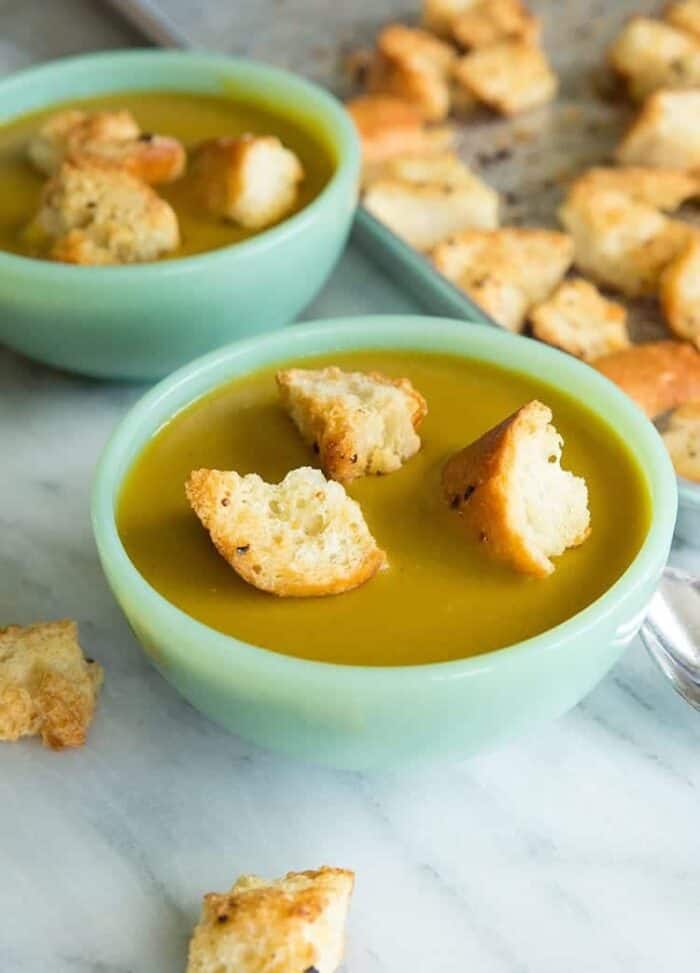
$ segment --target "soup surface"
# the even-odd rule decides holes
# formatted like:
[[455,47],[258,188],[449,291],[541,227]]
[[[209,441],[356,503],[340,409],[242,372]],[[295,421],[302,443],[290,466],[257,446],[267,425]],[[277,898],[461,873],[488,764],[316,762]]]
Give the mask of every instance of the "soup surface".
[[[634,559],[648,528],[650,516],[647,484],[628,451],[612,430],[581,406],[546,385],[486,364],[447,356],[375,351],[304,360],[303,367],[337,364],[346,369],[379,370],[394,376],[407,375],[428,401],[429,413],[420,429],[423,449],[396,474],[355,480],[347,490],[360,503],[371,531],[388,555],[390,568],[354,592],[324,598],[280,599],[245,584],[217,552],[184,497],[184,482],[192,469],[206,467],[258,473],[269,482],[278,482],[291,468],[314,464],[314,457],[277,401],[274,367],[225,385],[192,404],[159,430],[136,461],[125,482],[118,508],[118,530],[131,560],[151,585],[187,614],[222,632],[285,654],[343,664],[404,665],[453,660],[499,648],[537,634],[571,617],[604,593]],[[525,577],[492,560],[461,533],[459,518],[441,499],[440,470],[446,458],[535,396],[550,405],[565,442],[563,466],[587,478],[593,529],[586,543],[556,559],[556,571],[545,580]]]
[[[37,256],[24,234],[25,227],[36,211],[46,177],[34,170],[26,158],[26,142],[49,116],[60,110],[77,107],[89,111],[125,108],[131,111],[143,131],[175,136],[190,150],[199,142],[208,138],[246,133],[275,134],[300,157],[305,173],[293,212],[299,211],[319,194],[331,177],[335,163],[319,132],[317,136],[302,123],[294,120],[293,109],[275,111],[263,105],[223,97],[173,92],[127,92],[86,100],[57,104],[47,110],[23,116],[0,126],[0,249],[29,256]],[[182,239],[181,246],[166,259],[194,254],[232,244],[260,232],[244,228],[207,213],[195,197],[191,178],[186,174],[174,183],[154,187],[157,192],[171,203],[178,217]]]

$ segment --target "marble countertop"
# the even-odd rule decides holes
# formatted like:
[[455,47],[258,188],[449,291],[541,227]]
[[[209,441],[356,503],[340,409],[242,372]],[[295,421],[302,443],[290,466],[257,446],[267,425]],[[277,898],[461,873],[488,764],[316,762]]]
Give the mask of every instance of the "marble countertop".
[[[79,751],[51,754],[34,741],[3,746],[0,782],[0,973],[182,973],[189,935],[204,891],[225,889],[241,871],[272,875],[325,863],[351,866],[359,875],[349,930],[347,973],[666,973],[697,968],[700,901],[700,719],[664,682],[637,641],[598,688],[569,715],[504,750],[454,766],[378,776],[332,773],[261,752],[216,728],[192,709],[147,665],[102,577],[89,526],[88,495],[95,462],[112,428],[144,388],[101,383],[57,373],[0,349],[0,619],[4,623],[68,616],[79,619],[83,644],[107,669],[104,693],[87,747]],[[68,51],[137,43],[137,38],[90,0],[53,3],[48,24],[46,0],[0,1],[0,72]],[[413,310],[411,304],[352,248],[306,316]],[[700,570],[699,557],[677,548],[674,559]]]

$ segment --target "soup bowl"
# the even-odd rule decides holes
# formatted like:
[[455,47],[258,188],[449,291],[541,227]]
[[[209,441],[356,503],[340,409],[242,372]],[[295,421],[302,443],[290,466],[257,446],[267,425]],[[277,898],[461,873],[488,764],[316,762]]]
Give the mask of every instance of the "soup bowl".
[[170,91],[248,99],[277,111],[312,133],[334,161],[335,169],[321,193],[295,215],[247,240],[198,255],[127,266],[81,267],[0,252],[0,342],[50,365],[94,376],[141,380],[159,377],[197,356],[233,340],[278,328],[292,320],[322,287],[345,245],[356,205],[360,158],[357,134],[342,105],[322,89],[287,72],[255,62],[206,54],[174,51],[142,50],[75,57],[34,68],[0,81],[0,123],[73,99],[130,91]]
[[[515,737],[573,707],[604,676],[636,634],[667,559],[676,515],[676,481],[667,453],[654,427],[628,398],[600,374],[576,360],[539,343],[491,328],[434,318],[379,316],[304,324],[219,349],[175,373],[146,394],[119,425],[99,462],[92,498],[93,529],[104,572],[116,598],[152,663],[187,700],[217,723],[259,745],[338,767],[357,769],[436,759],[462,758]],[[547,377],[549,384],[584,402],[626,442],[640,468],[650,499],[650,525],[637,555],[619,579],[597,600],[565,622],[533,638],[486,654],[438,664],[386,667],[336,665],[298,659],[253,646],[219,632],[186,615],[152,588],[131,563],[117,531],[116,509],[124,479],[138,455],[157,430],[183,408],[226,381],[292,358],[372,348],[439,352],[509,366],[525,376]]]

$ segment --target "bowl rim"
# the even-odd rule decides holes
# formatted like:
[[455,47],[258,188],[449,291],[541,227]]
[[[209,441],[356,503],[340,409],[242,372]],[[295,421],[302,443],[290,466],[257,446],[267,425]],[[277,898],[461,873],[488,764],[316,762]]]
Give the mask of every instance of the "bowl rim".
[[[619,603],[661,574],[672,539],[677,507],[676,477],[664,445],[654,426],[631,400],[602,374],[571,356],[529,338],[488,327],[476,327],[459,320],[415,315],[369,315],[308,322],[229,344],[199,358],[166,377],[138,400],[118,423],[99,460],[92,488],[91,513],[93,532],[108,582],[114,593],[112,574],[139,597],[150,615],[169,617],[185,642],[197,643],[210,661],[236,662],[261,673],[283,670],[287,675],[334,682],[338,674],[360,680],[363,687],[399,683],[402,688],[429,680],[468,678],[503,661],[547,653],[590,632],[613,613]],[[290,359],[324,353],[309,347],[318,337],[333,335],[333,350],[402,350],[433,351],[480,359],[494,347],[511,345],[515,353],[508,352],[500,360],[509,371],[536,376],[535,365],[550,365],[538,376],[567,394],[566,380],[570,374],[585,382],[592,395],[586,406],[615,430],[604,409],[612,407],[634,426],[636,440],[628,446],[646,478],[651,507],[650,525],[639,551],[620,577],[595,601],[565,621],[530,638],[478,655],[443,662],[392,666],[347,665],[293,657],[227,635],[186,614],[153,588],[130,560],[116,529],[116,505],[124,476],[117,473],[123,461],[127,472],[143,447],[130,456],[132,438],[146,426],[149,438],[180,411],[227,380],[216,369],[260,352],[254,366],[231,374],[231,378]],[[198,392],[171,411],[167,420],[149,421],[161,405],[204,376],[208,379]],[[645,465],[641,459],[644,452],[654,460]],[[177,645],[170,645],[169,653],[178,654]]]
[[[360,143],[354,124],[341,102],[332,94],[313,82],[297,74],[253,59],[214,54],[203,51],[166,50],[145,48],[107,51],[63,57],[18,71],[0,79],[0,102],[16,89],[45,83],[65,72],[82,72],[151,61],[174,65],[187,63],[201,70],[203,75],[227,74],[233,79],[241,73],[256,74],[262,79],[274,80],[295,90],[325,109],[328,118],[323,122],[323,132],[336,158],[332,175],[319,194],[298,212],[248,239],[197,254],[122,266],[89,267],[89,283],[99,284],[121,278],[150,280],[194,271],[206,265],[230,260],[233,254],[248,258],[301,232],[314,221],[336,191],[350,178],[359,182],[360,158]],[[57,278],[86,281],[86,268],[0,250],[0,272],[41,274],[49,280]],[[166,82],[128,89],[116,84],[112,92],[178,90],[187,93],[187,88],[168,87]],[[0,127],[27,112],[10,113],[4,121],[0,119]],[[47,108],[71,100],[69,95],[47,103]]]

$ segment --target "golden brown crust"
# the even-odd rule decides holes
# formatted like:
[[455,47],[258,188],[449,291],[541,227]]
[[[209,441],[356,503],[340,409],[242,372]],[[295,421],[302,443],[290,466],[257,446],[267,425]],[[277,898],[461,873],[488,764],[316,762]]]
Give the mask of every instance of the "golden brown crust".
[[538,338],[586,361],[594,360],[602,355],[628,347],[630,343],[627,327],[627,311],[623,305],[605,298],[594,285],[583,279],[564,280],[547,301],[535,306],[530,313],[533,334]]
[[625,25],[609,50],[609,61],[614,70],[625,80],[630,96],[637,100],[642,100],[653,92],[662,89],[695,87],[700,80],[700,45],[693,35],[660,20],[642,16],[633,16]]
[[[185,488],[188,501],[210,536],[217,550],[243,580],[260,590],[282,597],[308,597],[340,594],[360,586],[375,576],[387,563],[386,553],[378,547],[367,527],[358,504],[346,495],[340,484],[325,481],[320,471],[308,469],[292,470],[279,485],[268,485],[255,475],[241,477],[234,472],[202,469],[191,472]],[[301,526],[289,526],[279,512],[273,517],[272,508],[290,507],[286,497],[294,502],[293,518],[298,521],[302,518],[301,506],[312,502],[316,521],[322,516],[324,528],[320,532],[314,522],[309,538]],[[344,549],[344,557],[326,555],[325,536],[336,555],[339,548]],[[309,542],[303,557],[298,557],[299,549]]]
[[484,47],[504,41],[521,41],[537,45],[541,32],[540,21],[521,0],[478,0],[456,15],[451,22],[451,32],[454,39],[465,49],[472,49]]
[[324,867],[318,870],[287,874],[283,879],[270,882],[251,876],[242,876],[228,893],[209,893],[204,898],[201,918],[190,944],[188,973],[306,973],[314,968],[319,973],[334,973],[341,961],[344,949],[344,928],[354,883],[354,873],[344,869]]
[[103,676],[101,667],[97,663],[85,660],[77,640],[77,627],[73,621],[42,623],[27,626],[11,626],[0,630],[0,740],[16,740],[23,736],[40,734],[45,745],[55,750],[80,746],[85,742],[88,728],[92,720]]
[[556,94],[558,82],[543,51],[532,44],[521,41],[505,41],[476,50],[460,59],[454,70],[454,76],[457,83],[465,88],[472,96],[492,109],[504,115],[511,116],[538,106],[552,100]]
[[453,130],[442,126],[427,126],[419,111],[399,98],[382,95],[364,95],[351,100],[346,106],[356,126],[361,141],[364,163],[370,165],[380,163],[399,155],[428,155],[441,152],[448,148],[453,140]]
[[606,355],[593,362],[594,367],[616,384],[639,405],[649,418],[654,418],[689,400],[700,398],[700,355],[689,343],[665,340],[633,346],[625,350]]
[[670,329],[680,338],[693,342],[700,349],[700,239],[693,239],[683,252],[668,265],[661,278],[660,289],[660,300],[663,312]]
[[[420,440],[415,433],[428,411],[425,399],[406,377],[395,379],[378,372],[360,373],[344,373],[341,369],[332,366],[316,371],[297,369],[280,370],[276,377],[282,403],[305,438],[317,450],[322,470],[333,479],[345,483],[363,475],[392,472],[420,449]],[[385,428],[377,425],[370,436],[366,436],[365,421],[384,417],[376,413],[378,409],[391,413],[391,441]],[[393,389],[400,390],[401,396],[392,395],[389,401],[373,403],[370,398],[374,390],[378,396]],[[356,382],[364,384],[363,401],[359,407],[353,387]]]
[[700,174],[700,90],[695,88],[686,90],[659,90],[646,99],[640,111],[615,150],[615,157],[619,164],[666,167],[695,171],[696,175]]
[[694,482],[700,482],[700,401],[690,401],[675,409],[669,417],[667,427],[663,433],[663,439],[678,475]]
[[570,194],[591,193],[601,190],[612,190],[623,193],[635,200],[668,212],[675,211],[683,203],[700,195],[700,177],[671,167],[638,166],[594,167],[585,171],[571,184]]
[[377,50],[369,65],[366,81],[367,90],[371,93],[397,97],[411,104],[426,121],[438,122],[445,119],[449,111],[449,78],[456,56],[452,48],[426,31],[396,23],[386,26],[377,36]]
[[667,5],[663,13],[664,20],[681,30],[685,31],[700,40],[700,0],[677,0],[677,2],[672,2]]
[[[580,545],[590,534],[590,520],[587,509],[587,492],[584,482],[559,468],[561,439],[551,425],[552,411],[540,402],[532,400],[448,460],[443,469],[442,478],[443,493],[451,508],[459,513],[467,533],[477,540],[492,557],[508,564],[518,572],[544,578],[553,572],[555,566],[549,558],[569,547]],[[518,502],[516,492],[524,496],[527,489],[522,478],[542,479],[542,471],[533,470],[533,461],[542,463],[548,473],[557,468],[558,482],[552,481],[545,490],[551,508],[544,516],[563,517],[568,521],[556,525],[560,537],[547,539],[550,544],[549,552],[528,527],[532,509],[525,511]],[[518,466],[518,454],[528,442],[535,443],[537,437],[544,437],[537,444],[540,455],[532,451],[526,470]],[[560,504],[559,514],[554,512],[557,507],[555,492],[573,489],[578,495],[576,502]]]

